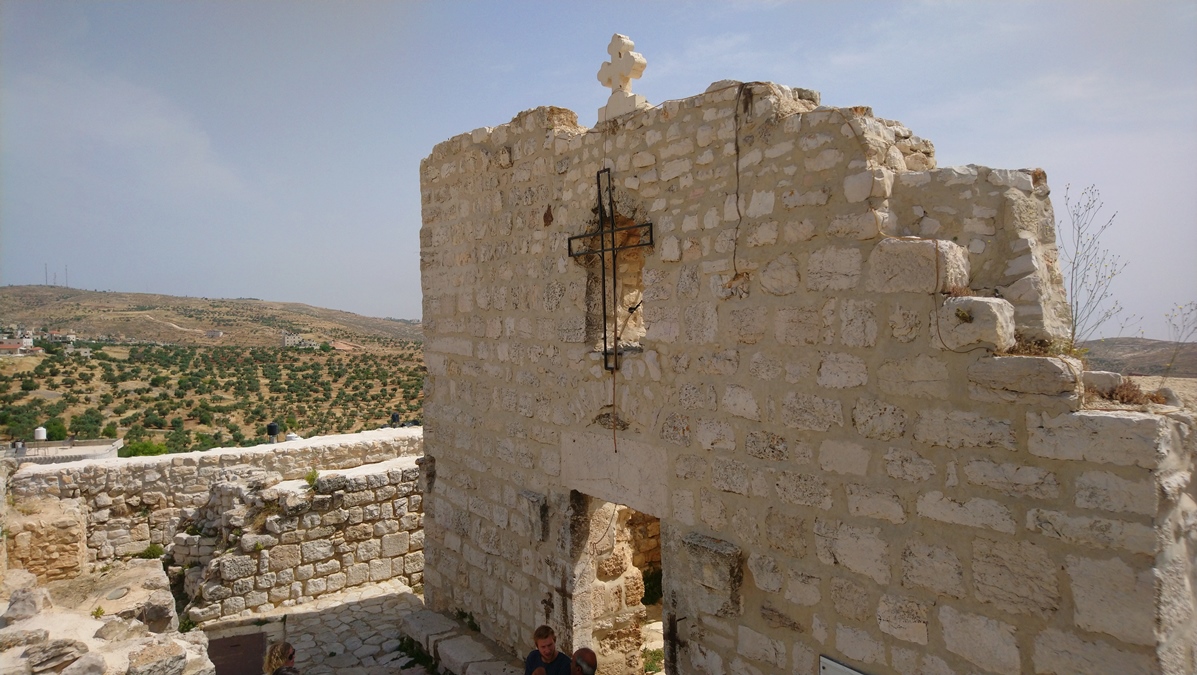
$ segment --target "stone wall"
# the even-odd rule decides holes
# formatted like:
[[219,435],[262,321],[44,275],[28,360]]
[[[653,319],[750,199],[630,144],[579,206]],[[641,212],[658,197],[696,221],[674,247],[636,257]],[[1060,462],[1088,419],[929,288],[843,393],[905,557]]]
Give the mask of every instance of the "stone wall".
[[272,474],[287,480],[301,479],[311,469],[322,471],[350,468],[403,456],[414,456],[422,453],[422,433],[420,429],[387,429],[347,435],[319,437],[250,448],[217,449],[204,452],[131,458],[118,458],[41,466],[26,463],[11,477],[10,488],[15,502],[44,498],[77,499],[87,519],[87,546],[89,562],[101,562],[142,552],[153,543],[170,549],[181,522],[199,520],[199,511],[209,504],[213,486]]
[[[718,83],[705,93],[584,129],[570,111],[544,107],[440,143],[421,164],[426,399],[427,509],[425,592],[431,607],[472,612],[485,634],[522,653],[538,623],[553,623],[565,647],[593,645],[603,611],[592,602],[597,558],[587,554],[591,515],[608,502],[660,518],[667,665],[670,673],[815,673],[822,654],[874,675],[929,673],[1191,673],[1195,669],[1193,418],[1175,409],[1080,411],[1080,363],[1067,359],[1008,355],[1017,341],[1060,337],[1069,321],[1057,264],[1049,190],[1043,171],[935,166],[932,144],[865,108],[821,108],[817,93],[759,83]],[[653,245],[621,253],[619,266],[569,254],[567,240],[597,227],[595,172],[612,170],[617,224],[653,223]],[[621,367],[614,375],[603,369],[603,331],[620,331]],[[603,276],[621,278],[605,325]],[[616,241],[629,245],[648,241],[627,229]],[[633,672],[607,658],[601,673]]]
[[[420,586],[424,567],[421,495],[416,457],[403,457],[319,476],[311,488],[303,481],[272,482],[219,493],[196,526],[212,537],[216,553],[187,571],[186,591],[196,599],[188,614],[196,624],[249,612],[265,612],[277,607],[288,607],[364,584],[396,580],[408,586]],[[176,548],[194,549],[202,534],[175,534]],[[178,564],[193,562],[175,557]]]
[[77,499],[64,500],[46,499],[21,502],[19,506],[8,513],[5,520],[8,544],[6,555],[7,566],[26,570],[35,576],[40,583],[56,580],[74,578],[84,572],[87,564],[86,534],[87,518]]

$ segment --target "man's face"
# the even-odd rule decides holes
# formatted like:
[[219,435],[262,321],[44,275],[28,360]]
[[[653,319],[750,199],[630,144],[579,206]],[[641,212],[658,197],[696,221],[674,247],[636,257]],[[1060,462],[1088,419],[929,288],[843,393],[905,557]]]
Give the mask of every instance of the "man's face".
[[552,662],[556,658],[557,650],[555,643],[555,637],[551,636],[536,641],[535,645],[541,656],[542,661],[547,664]]

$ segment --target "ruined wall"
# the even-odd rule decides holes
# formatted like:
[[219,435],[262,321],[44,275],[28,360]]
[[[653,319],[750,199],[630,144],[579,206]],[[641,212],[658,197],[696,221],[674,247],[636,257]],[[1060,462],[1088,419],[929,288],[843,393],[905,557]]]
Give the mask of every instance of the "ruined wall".
[[87,516],[76,499],[63,500],[47,499],[22,503],[4,516],[8,543],[5,561],[8,567],[23,569],[35,575],[40,582],[74,578],[85,571],[87,562],[86,533]]
[[[216,553],[207,559],[175,558],[176,564],[207,563],[188,569],[185,591],[196,599],[188,615],[197,624],[250,611],[262,612],[303,603],[364,584],[397,580],[408,586],[420,586],[424,567],[420,470],[411,456],[319,476],[310,490],[303,480],[252,486],[224,484],[195,525],[206,534],[212,534]],[[175,534],[176,546],[192,549],[202,534]]]
[[[721,83],[705,93],[584,130],[568,110],[542,108],[440,143],[422,163],[426,453],[428,457],[426,598],[436,608],[472,612],[486,634],[523,653],[536,624],[553,623],[566,646],[586,645],[600,628],[594,598],[595,558],[585,554],[595,502],[619,503],[660,518],[667,662],[674,673],[816,673],[819,653],[872,673],[1188,673],[1194,670],[1192,418],[1175,411],[1079,411],[1080,364],[1068,359],[1000,355],[1024,340],[1062,335],[1068,320],[1056,260],[1049,190],[1042,171],[935,166],[932,145],[866,108],[819,108],[817,93],[765,84]],[[613,376],[602,368],[601,263],[567,255],[567,238],[595,228],[596,171],[612,168],[618,223],[654,223],[655,245],[623,258],[615,325],[626,324],[622,369]],[[631,672],[608,661],[602,673]]]
[[199,512],[209,501],[214,484],[241,481],[265,474],[276,474],[282,479],[300,479],[310,470],[346,469],[402,456],[419,455],[422,451],[421,429],[395,429],[313,438],[250,448],[217,449],[204,452],[132,458],[118,458],[51,465],[24,464],[11,478],[10,487],[15,502],[48,498],[77,499],[87,520],[88,561],[94,562],[135,555],[155,543],[170,549],[181,521],[196,521]]

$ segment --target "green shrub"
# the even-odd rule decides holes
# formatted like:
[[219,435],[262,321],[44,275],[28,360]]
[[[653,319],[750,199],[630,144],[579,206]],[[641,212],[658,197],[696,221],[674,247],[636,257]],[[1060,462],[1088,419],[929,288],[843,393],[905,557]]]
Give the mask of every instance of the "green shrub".
[[162,557],[166,551],[164,549],[160,544],[154,543],[149,545],[146,549],[134,556],[134,557],[142,559],[157,559]]

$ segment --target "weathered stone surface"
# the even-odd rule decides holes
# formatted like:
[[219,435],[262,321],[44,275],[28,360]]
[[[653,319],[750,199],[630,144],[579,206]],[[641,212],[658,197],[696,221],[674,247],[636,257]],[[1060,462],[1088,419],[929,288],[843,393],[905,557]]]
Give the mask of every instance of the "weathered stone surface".
[[974,498],[961,502],[945,497],[942,492],[934,491],[923,494],[918,500],[917,509],[919,515],[944,522],[979,528],[986,528],[1011,534],[1016,530],[1008,508],[995,501],[981,498]]
[[963,575],[963,568],[958,557],[948,548],[915,541],[908,543],[902,553],[902,585],[909,588],[922,587],[937,593],[959,598],[965,595]]
[[454,634],[458,629],[456,622],[436,612],[429,610],[423,610],[408,614],[400,620],[400,631],[422,645],[427,652],[431,653],[436,640],[445,636]]
[[984,670],[1004,675],[1020,675],[1020,652],[1016,642],[1014,626],[984,616],[961,612],[948,605],[939,607],[939,620],[945,644],[948,650],[961,656]]
[[1074,517],[1062,512],[1043,509],[1030,509],[1027,513],[1026,529],[1070,543],[1099,548],[1114,548],[1139,553],[1153,554],[1158,550],[1157,535],[1151,527],[1137,523],[1085,516]]
[[923,645],[927,645],[928,635],[928,619],[929,605],[910,598],[886,594],[882,596],[877,611],[877,621],[881,631],[902,640]]
[[885,362],[878,369],[878,385],[882,392],[888,395],[897,396],[936,399],[943,399],[947,397],[948,389],[948,373],[946,363],[941,359],[925,355],[920,355],[912,358]]
[[45,629],[34,629],[30,630],[22,629],[17,626],[9,626],[4,628],[0,629],[0,651],[4,651],[20,646],[31,645],[46,642],[49,636]]
[[939,240],[886,238],[881,240],[873,249],[868,258],[867,290],[884,293],[907,292],[933,293],[957,286],[967,286],[969,282],[968,250],[951,242]]
[[[998,298],[968,297],[947,298],[931,315],[931,343],[934,348],[958,351],[981,347],[996,351],[1008,350],[1015,345],[1015,331],[1014,308],[1008,301]],[[970,366],[969,377],[984,385],[990,381],[999,388],[1013,375],[1009,371],[995,370],[995,366],[991,364],[987,366],[981,366],[975,376]],[[1003,363],[1004,367],[1011,368],[1013,364]],[[1030,357],[1010,357],[1015,358],[1034,358]]]
[[1110,635],[1129,644],[1150,645],[1154,643],[1154,585],[1150,571],[1137,571],[1117,557],[1106,560],[1068,556],[1064,566],[1070,579],[1073,599],[1075,624],[1081,629]]
[[23,654],[33,674],[60,669],[74,662],[89,651],[87,645],[80,641],[68,639],[54,639],[43,643],[37,643],[27,648]]
[[883,642],[863,630],[839,624],[836,628],[836,648],[847,657],[865,663],[885,663],[885,646]]
[[44,608],[53,606],[48,590],[42,587],[24,588],[15,590],[10,597],[8,606],[1,618],[9,623],[30,618],[37,615]]
[[1101,641],[1093,641],[1053,628],[1047,628],[1035,638],[1033,660],[1036,673],[1051,673],[1061,675],[1148,675],[1154,672],[1150,656],[1121,650]]
[[1120,373],[1104,371],[1084,371],[1082,374],[1083,385],[1087,388],[1091,388],[1104,393],[1116,388],[1122,381],[1122,376]]
[[888,560],[889,545],[880,535],[880,528],[861,528],[848,526],[837,521],[820,518],[816,520],[814,529],[816,550],[819,560],[828,565],[841,565],[852,571],[866,576],[881,584],[888,584],[890,577],[890,569]]
[[978,414],[955,410],[934,409],[920,412],[915,426],[914,439],[932,445],[937,445],[949,448],[974,447],[1000,447],[1009,449],[1014,447],[1014,436],[1012,426],[1009,421],[990,418]]
[[1170,439],[1165,419],[1151,414],[1127,411],[1082,411],[1058,415],[1027,413],[1028,450],[1032,455],[1053,459],[1087,461],[1125,466],[1137,466],[1150,469],[1156,467],[1169,450]]
[[786,662],[786,650],[783,643],[772,639],[747,627],[740,625],[738,631],[736,652],[747,658],[778,667],[783,667]]
[[890,440],[901,437],[905,433],[906,419],[906,413],[897,406],[873,399],[861,398],[857,402],[853,410],[853,422],[858,432],[865,437],[880,440]]
[[1028,542],[993,541],[979,537],[973,541],[972,569],[974,590],[978,599],[991,603],[1009,613],[1047,616],[1058,608],[1061,599],[1056,577],[1058,568],[1044,548]]
[[92,652],[84,655],[61,671],[61,675],[104,675],[107,671],[107,662],[103,656],[94,652]]
[[1103,471],[1089,471],[1076,478],[1075,501],[1076,507],[1154,516],[1158,507],[1158,499],[1156,482],[1152,476],[1145,474],[1139,481],[1128,480],[1111,473]]
[[437,646],[437,656],[441,662],[441,667],[453,673],[466,673],[469,665],[479,662],[493,661],[494,655],[486,645],[467,634],[440,641]]
[[997,356],[978,360],[968,368],[969,381],[974,384],[992,390],[1017,394],[1034,394],[1050,396],[1080,396],[1082,386],[1079,375],[1082,371],[1081,363],[1075,359],[1019,356]]
[[185,650],[175,642],[171,641],[162,643],[152,644],[130,654],[127,675],[182,675],[185,669],[187,659]]
[[964,465],[964,472],[969,482],[974,484],[992,488],[1011,496],[1039,499],[1055,499],[1060,493],[1060,486],[1055,474],[1038,467],[1009,463],[998,464],[988,460],[973,460]]

